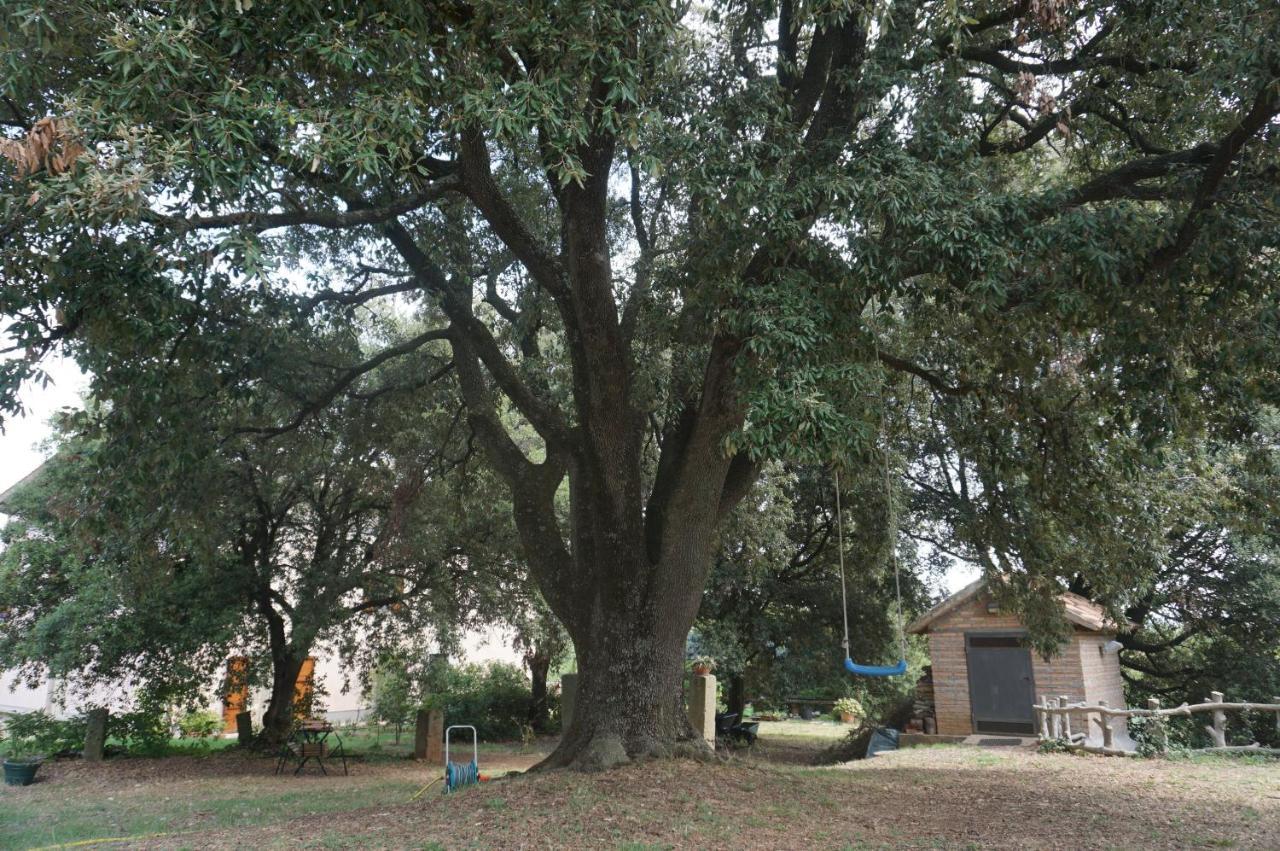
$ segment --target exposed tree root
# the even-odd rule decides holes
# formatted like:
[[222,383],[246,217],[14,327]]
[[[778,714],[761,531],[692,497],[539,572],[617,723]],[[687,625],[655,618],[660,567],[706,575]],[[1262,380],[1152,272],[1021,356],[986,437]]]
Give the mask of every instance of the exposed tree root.
[[713,748],[699,736],[686,736],[661,738],[648,734],[638,734],[624,739],[622,735],[611,731],[601,731],[563,742],[545,759],[529,770],[535,772],[558,769],[570,769],[589,772],[596,772],[642,760],[673,759],[689,759],[704,763],[716,760],[717,756]]

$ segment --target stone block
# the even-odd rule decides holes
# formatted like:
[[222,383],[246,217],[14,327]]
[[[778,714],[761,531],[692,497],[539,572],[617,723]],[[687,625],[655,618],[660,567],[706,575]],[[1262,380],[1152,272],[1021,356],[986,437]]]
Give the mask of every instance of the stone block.
[[422,709],[417,712],[415,729],[414,758],[428,762],[429,764],[442,766],[444,762],[444,715],[442,710],[435,709],[431,710]]
[[691,676],[690,692],[688,703],[688,715],[692,725],[714,748],[715,740],[716,687],[716,676],[708,674]]
[[104,706],[90,710],[87,714],[87,724],[85,745],[83,753],[84,759],[89,762],[98,762],[103,761],[107,729],[108,711]]

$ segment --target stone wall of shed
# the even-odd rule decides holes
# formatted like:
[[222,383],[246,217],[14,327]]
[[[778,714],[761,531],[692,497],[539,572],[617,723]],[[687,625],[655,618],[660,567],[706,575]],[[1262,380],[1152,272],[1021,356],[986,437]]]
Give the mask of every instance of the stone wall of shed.
[[[965,632],[995,632],[1024,630],[1021,622],[1015,615],[987,612],[987,594],[980,594],[930,625],[929,641],[934,683],[935,707],[938,733],[942,735],[967,735],[973,733],[965,643]],[[1082,660],[1087,656],[1081,642],[1098,638],[1095,633],[1077,632],[1054,658],[1046,662],[1038,653],[1032,653],[1034,693],[1038,701],[1040,695],[1067,696],[1072,702],[1087,698]],[[1087,651],[1098,657],[1096,646],[1090,646]]]

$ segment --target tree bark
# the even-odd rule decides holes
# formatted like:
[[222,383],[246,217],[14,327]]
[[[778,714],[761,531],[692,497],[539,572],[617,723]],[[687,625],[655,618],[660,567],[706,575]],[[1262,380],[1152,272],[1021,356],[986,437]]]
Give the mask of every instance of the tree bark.
[[528,724],[537,732],[545,732],[549,725],[549,714],[547,681],[551,661],[550,656],[535,645],[533,649],[525,658],[531,677],[531,694],[527,718]]
[[573,717],[556,749],[539,768],[570,766],[585,770],[600,770],[638,758],[676,756],[711,757],[711,750],[689,724],[684,705],[683,680],[686,639],[701,597],[702,581],[676,582],[681,572],[662,569],[660,565],[635,574],[629,568],[639,568],[644,560],[609,571],[597,570],[597,583],[583,586],[579,596],[578,616],[565,619],[578,656],[578,686]]
[[742,673],[735,673],[729,679],[727,701],[727,711],[738,715],[740,722],[746,707],[745,678]]
[[295,650],[285,650],[280,652],[272,651],[272,678],[271,695],[263,719],[260,740],[267,747],[279,745],[287,739],[292,729],[295,691],[297,679],[307,656],[305,652],[300,653]]

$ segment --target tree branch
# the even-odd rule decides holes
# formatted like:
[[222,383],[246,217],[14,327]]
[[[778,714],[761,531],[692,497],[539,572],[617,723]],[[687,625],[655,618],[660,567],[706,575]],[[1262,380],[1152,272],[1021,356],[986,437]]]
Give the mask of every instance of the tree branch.
[[407,230],[399,222],[389,222],[384,227],[388,238],[425,285],[440,296],[442,308],[452,323],[451,341],[456,349],[460,338],[466,336],[468,351],[478,356],[498,386],[548,443],[566,446],[572,445],[570,429],[562,414],[534,395],[502,352],[486,325],[475,316],[471,308],[471,293],[456,292],[450,286],[443,272],[419,247]]
[[245,211],[218,215],[189,217],[169,216],[152,211],[143,215],[144,220],[182,233],[198,230],[234,228],[245,228],[257,232],[284,227],[309,225],[333,229],[342,229],[381,223],[417,209],[460,187],[456,180],[444,179],[419,192],[380,206],[371,206],[339,212],[333,211],[302,210],[274,213]]
[[[340,393],[362,376],[391,359],[411,353],[431,341],[450,339],[450,328],[427,331],[401,343],[387,348],[362,363],[349,367],[342,371],[335,382],[319,397],[304,406],[292,420],[282,426],[262,427],[241,427],[234,430],[233,434],[258,434],[268,436],[276,436],[298,428],[307,419],[323,410]],[[446,374],[454,366],[450,363],[439,369],[431,380],[436,380]]]
[[515,255],[539,284],[555,297],[564,297],[567,293],[564,271],[559,258],[538,240],[503,193],[493,178],[488,150],[483,137],[478,130],[472,128],[462,132],[460,162],[463,181],[462,190],[472,201],[498,237]]
[[948,384],[943,378],[916,364],[904,359],[883,351],[878,351],[878,357],[880,362],[894,370],[908,373],[920,378],[936,390],[946,395],[959,396],[968,394],[977,390],[977,385],[965,381],[955,385]]

